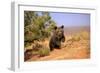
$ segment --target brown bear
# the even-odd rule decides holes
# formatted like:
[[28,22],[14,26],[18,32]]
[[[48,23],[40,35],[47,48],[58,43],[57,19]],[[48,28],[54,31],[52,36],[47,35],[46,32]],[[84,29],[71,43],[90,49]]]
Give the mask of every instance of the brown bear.
[[65,41],[64,30],[64,26],[63,25],[60,27],[55,26],[54,29],[54,30],[49,42],[50,51],[54,50],[54,48],[61,49],[61,42],[64,42]]

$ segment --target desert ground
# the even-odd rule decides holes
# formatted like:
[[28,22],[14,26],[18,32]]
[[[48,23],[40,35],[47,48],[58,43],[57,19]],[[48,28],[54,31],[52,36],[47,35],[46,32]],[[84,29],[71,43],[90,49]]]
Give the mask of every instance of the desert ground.
[[65,41],[64,43],[61,43],[61,49],[59,49],[55,48],[54,50],[49,52],[50,53],[44,56],[40,56],[39,53],[38,55],[36,49],[34,52],[33,47],[35,44],[35,42],[42,45],[43,46],[44,46],[48,48],[49,48],[49,40],[51,39],[47,38],[49,39],[45,39],[42,41],[37,41],[33,42],[30,46],[26,47],[25,46],[25,50],[29,50],[30,51],[28,55],[25,54],[24,56],[29,58],[24,61],[28,62],[35,61],[40,61],[55,60],[63,60],[78,59],[86,59],[90,58],[90,31],[89,27],[69,27],[71,28],[66,28],[64,29]]

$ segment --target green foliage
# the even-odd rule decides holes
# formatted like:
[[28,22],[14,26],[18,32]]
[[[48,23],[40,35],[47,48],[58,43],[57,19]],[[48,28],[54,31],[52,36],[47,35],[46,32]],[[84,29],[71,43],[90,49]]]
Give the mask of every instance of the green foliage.
[[49,13],[47,12],[40,12],[28,11],[24,11],[24,43],[25,41],[24,45],[27,46],[28,46],[29,43],[34,42],[34,40],[39,40],[47,38],[50,36],[50,33],[52,29],[56,24],[52,19],[51,21],[51,17]]
[[46,56],[50,54],[50,50],[51,49],[44,47],[40,49],[39,52],[38,52],[40,56]]

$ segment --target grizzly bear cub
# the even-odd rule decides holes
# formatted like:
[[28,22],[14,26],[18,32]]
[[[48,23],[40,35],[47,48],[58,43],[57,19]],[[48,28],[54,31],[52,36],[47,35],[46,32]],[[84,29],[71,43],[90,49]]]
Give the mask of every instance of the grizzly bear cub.
[[64,26],[63,25],[60,27],[55,26],[54,29],[54,30],[49,43],[50,51],[54,50],[54,48],[61,49],[61,42],[64,42],[65,41],[64,30]]

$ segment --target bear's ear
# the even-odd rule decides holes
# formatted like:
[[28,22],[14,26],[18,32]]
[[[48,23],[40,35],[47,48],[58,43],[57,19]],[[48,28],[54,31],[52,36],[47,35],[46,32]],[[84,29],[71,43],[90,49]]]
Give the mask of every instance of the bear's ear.
[[54,29],[55,31],[57,28],[57,26],[55,26]]
[[62,25],[61,27],[63,30],[64,26],[64,25]]

